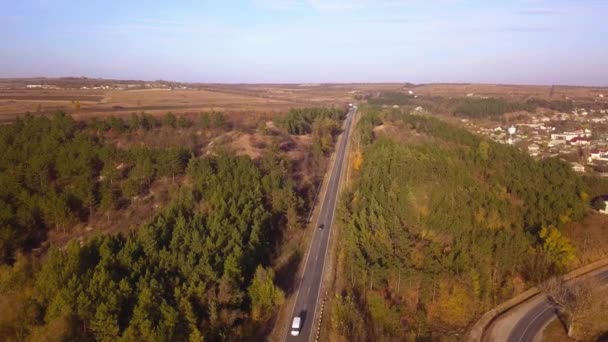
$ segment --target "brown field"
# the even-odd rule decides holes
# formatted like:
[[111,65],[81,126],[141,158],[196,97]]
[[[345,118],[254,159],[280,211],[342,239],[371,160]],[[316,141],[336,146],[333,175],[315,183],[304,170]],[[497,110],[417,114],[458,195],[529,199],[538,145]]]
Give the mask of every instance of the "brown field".
[[[75,88],[57,89],[25,89],[26,80],[13,81],[0,79],[0,120],[5,122],[25,113],[45,113],[62,110],[78,118],[84,119],[98,116],[113,115],[119,116],[142,111],[155,115],[163,114],[170,111],[176,113],[197,113],[203,111],[212,111],[262,113],[282,113],[291,108],[314,106],[344,105],[355,100],[354,98],[384,91],[412,91],[422,97],[438,96],[447,97],[463,97],[467,95],[524,99],[532,97],[551,99],[571,99],[583,101],[608,101],[608,88],[560,86],[530,86],[475,84],[430,84],[422,85],[400,84],[347,84],[233,85],[200,84],[188,85],[188,89],[143,89],[143,83],[139,82],[142,88],[133,90],[81,90],[77,84],[61,83],[61,79],[56,79],[55,85]],[[73,101],[78,101],[81,106],[77,109]],[[53,84],[53,80],[45,80],[46,84]],[[99,84],[111,84],[102,79]],[[604,99],[599,98],[600,93],[605,95]]]
[[435,96],[460,97],[472,94],[480,96],[497,97],[502,97],[518,99],[523,99],[531,97],[550,99],[570,99],[583,101],[598,100],[600,93],[608,97],[608,88],[596,87],[555,86],[504,85],[476,84],[430,84],[412,87],[410,89],[422,96]]
[[573,242],[577,249],[579,257],[572,266],[573,268],[580,267],[584,265],[608,256],[608,216],[591,210],[588,215],[583,220],[579,222],[570,223],[564,231],[564,234]]
[[[344,105],[352,100],[353,93],[349,93],[350,89],[343,86],[317,86],[313,87],[285,86],[205,86],[195,90],[144,89],[132,90],[88,90],[8,89],[0,89],[0,121],[8,122],[25,113],[47,113],[59,110],[66,112],[79,119],[110,115],[122,116],[135,112],[144,112],[154,115],[160,115],[168,112],[181,113],[196,113],[206,111],[218,111],[238,113],[283,113],[292,108],[318,106]],[[80,109],[75,106],[74,101],[79,101]]]

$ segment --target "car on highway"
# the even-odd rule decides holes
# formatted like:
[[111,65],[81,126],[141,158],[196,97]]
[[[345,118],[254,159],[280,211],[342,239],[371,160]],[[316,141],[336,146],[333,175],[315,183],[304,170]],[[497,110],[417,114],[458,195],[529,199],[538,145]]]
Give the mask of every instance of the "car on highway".
[[323,228],[324,230],[324,224],[322,223],[318,225],[318,229],[322,230]]
[[299,316],[295,316],[297,317],[294,317],[291,327],[291,335],[294,336],[298,336],[300,332],[301,326],[301,319]]

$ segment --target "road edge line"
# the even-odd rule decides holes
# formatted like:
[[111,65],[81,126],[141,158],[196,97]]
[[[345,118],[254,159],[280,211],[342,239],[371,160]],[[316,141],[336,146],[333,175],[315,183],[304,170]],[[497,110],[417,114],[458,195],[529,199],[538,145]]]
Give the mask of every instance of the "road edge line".
[[[333,209],[331,215],[330,221],[328,225],[332,231],[328,232],[328,238],[327,247],[325,253],[323,265],[320,279],[320,283],[316,297],[317,302],[323,286],[324,282],[325,268],[327,261],[332,234],[333,229],[332,229],[340,194],[342,190],[344,170],[343,168],[342,171],[339,175],[338,189],[338,193],[336,195],[336,201]],[[340,138],[345,138],[344,147],[345,151],[344,152],[345,154],[349,151],[347,150],[352,127],[352,120],[357,111],[355,111],[349,119],[350,121],[348,129],[344,131],[349,133]],[[315,311],[313,314],[313,325],[316,320],[318,308],[319,307],[315,306]],[[344,154],[342,162],[346,161],[348,165],[348,160]],[[320,334],[321,326],[321,322],[319,322],[319,326],[318,331]],[[309,337],[309,342],[311,341],[312,333]]]
[[[292,308],[287,312],[291,312],[286,329],[278,329],[283,330],[283,339],[279,334],[279,340],[285,342],[291,326],[291,319],[294,315],[300,290],[300,286],[303,278],[303,273],[305,273],[308,260],[317,230],[313,225],[313,231],[307,251],[304,263],[300,264],[300,268],[298,273],[300,276],[298,280],[297,289],[294,294]],[[320,210],[325,199],[335,164],[339,150],[335,149],[330,160],[330,164],[324,176],[321,190],[322,192],[319,197],[316,206],[313,211],[317,208]],[[316,218],[315,222],[318,224],[320,213],[320,211],[316,213]],[[313,324],[314,322],[314,313],[313,315]],[[306,224],[310,225],[311,221]]]

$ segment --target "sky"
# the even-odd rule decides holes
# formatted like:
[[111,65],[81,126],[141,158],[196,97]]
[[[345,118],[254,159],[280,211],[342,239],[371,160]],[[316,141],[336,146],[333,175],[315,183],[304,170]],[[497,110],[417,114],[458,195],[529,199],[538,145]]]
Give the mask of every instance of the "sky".
[[0,0],[0,77],[47,77],[80,76],[107,78],[223,83],[411,82],[416,83],[454,82],[533,84],[608,85],[608,0],[243,0],[174,0],[170,1],[110,0]]

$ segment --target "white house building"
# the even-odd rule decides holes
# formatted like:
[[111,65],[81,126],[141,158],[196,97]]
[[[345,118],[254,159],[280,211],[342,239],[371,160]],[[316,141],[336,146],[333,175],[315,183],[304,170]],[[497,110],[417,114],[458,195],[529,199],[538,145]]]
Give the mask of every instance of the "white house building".
[[570,139],[570,143],[575,146],[583,146],[590,145],[590,139],[585,137],[577,137],[571,140]]
[[608,161],[608,151],[604,150],[591,150],[588,158],[588,162],[599,161]]
[[572,168],[575,172],[584,173],[585,171],[585,167],[578,163],[575,162],[571,163]]

